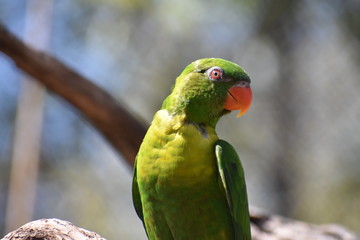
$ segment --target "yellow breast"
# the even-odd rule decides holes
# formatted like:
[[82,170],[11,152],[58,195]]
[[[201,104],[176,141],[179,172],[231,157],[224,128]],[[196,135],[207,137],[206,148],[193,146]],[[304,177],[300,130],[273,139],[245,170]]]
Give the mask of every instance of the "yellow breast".
[[195,184],[211,177],[216,173],[216,166],[214,150],[214,145],[218,138],[213,128],[192,123],[187,122],[184,115],[171,115],[165,110],[161,110],[157,112],[140,149],[138,157],[138,178],[143,179],[156,177],[158,182],[165,182],[174,185]]

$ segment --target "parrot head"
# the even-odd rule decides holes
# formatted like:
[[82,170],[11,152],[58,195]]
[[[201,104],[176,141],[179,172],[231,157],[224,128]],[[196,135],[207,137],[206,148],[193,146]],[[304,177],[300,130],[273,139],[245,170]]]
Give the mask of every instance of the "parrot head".
[[188,121],[203,124],[207,124],[215,126],[220,117],[229,112],[235,110],[239,110],[238,118],[246,113],[251,104],[252,98],[252,92],[250,86],[250,79],[246,72],[241,67],[234,63],[220,58],[205,58],[193,62],[185,68],[178,78],[171,94],[166,99],[163,104],[163,109],[167,109],[170,113],[175,114],[180,112],[184,112]]

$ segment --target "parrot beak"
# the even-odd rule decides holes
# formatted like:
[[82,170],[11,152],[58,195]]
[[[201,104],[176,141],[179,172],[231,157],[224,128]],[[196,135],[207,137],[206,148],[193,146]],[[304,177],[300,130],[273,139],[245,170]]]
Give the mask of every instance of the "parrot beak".
[[240,117],[246,113],[250,106],[252,101],[252,91],[250,87],[250,83],[246,82],[241,82],[241,84],[239,84],[235,85],[228,90],[227,98],[225,102],[224,109],[229,110],[240,110],[239,115],[238,113],[237,117]]

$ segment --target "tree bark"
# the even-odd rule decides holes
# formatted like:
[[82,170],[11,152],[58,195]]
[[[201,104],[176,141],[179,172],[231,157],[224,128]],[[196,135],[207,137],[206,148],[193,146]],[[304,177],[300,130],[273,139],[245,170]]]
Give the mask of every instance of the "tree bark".
[[[349,231],[338,225],[327,225],[317,226],[289,219],[275,215],[268,215],[252,211],[252,239],[255,240],[359,240],[359,237]],[[26,224],[18,229],[6,235],[2,240],[56,240],[60,239],[73,240],[106,240],[96,233],[77,227],[69,222],[57,219],[41,219]]]
[[65,240],[106,240],[102,237],[96,233],[77,227],[70,222],[65,221],[57,219],[40,219],[26,224],[14,231],[6,235],[2,240]]
[[[54,93],[62,97],[77,108],[112,145],[119,153],[123,154],[125,160],[132,166],[138,149],[147,129],[111,96],[103,90],[54,58],[42,52],[33,49],[27,46],[8,31],[4,26],[0,24],[0,49],[12,59],[18,67],[30,75]],[[280,216],[263,214],[251,210],[251,217],[253,240],[295,240],[299,239],[324,240],[360,240],[359,236],[338,225],[330,225],[318,226],[285,218]],[[44,219],[29,223],[5,236],[2,240],[55,239],[105,239],[93,233],[87,236],[88,231],[75,227],[72,223],[54,219]],[[65,236],[73,231],[81,233],[73,237],[58,237]]]
[[360,237],[354,233],[337,224],[316,225],[295,220],[276,215],[271,215],[262,213],[256,210],[252,209],[251,211],[251,223],[252,239],[255,240],[360,240]]

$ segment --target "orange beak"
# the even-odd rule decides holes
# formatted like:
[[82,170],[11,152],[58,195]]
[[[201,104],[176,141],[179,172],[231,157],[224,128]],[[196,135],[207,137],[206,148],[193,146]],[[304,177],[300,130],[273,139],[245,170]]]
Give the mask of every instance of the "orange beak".
[[224,109],[229,110],[240,110],[239,115],[238,113],[237,117],[240,117],[246,113],[250,106],[252,101],[252,91],[249,85],[243,86],[235,85],[228,90],[227,98],[225,102]]

